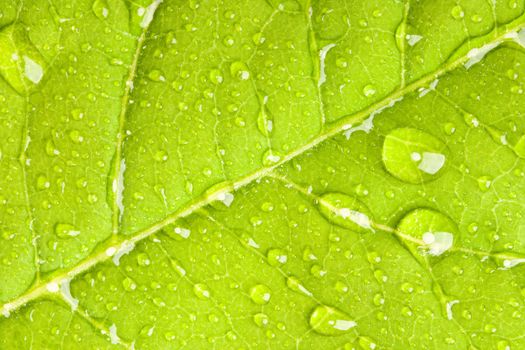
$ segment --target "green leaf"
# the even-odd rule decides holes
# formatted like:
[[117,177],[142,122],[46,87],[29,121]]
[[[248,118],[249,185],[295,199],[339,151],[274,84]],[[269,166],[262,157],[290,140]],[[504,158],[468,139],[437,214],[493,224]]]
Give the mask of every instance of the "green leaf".
[[0,347],[8,349],[198,348],[470,349],[524,349],[525,285],[524,151],[525,1],[280,0],[210,1],[139,0],[19,1],[0,0],[0,287]]

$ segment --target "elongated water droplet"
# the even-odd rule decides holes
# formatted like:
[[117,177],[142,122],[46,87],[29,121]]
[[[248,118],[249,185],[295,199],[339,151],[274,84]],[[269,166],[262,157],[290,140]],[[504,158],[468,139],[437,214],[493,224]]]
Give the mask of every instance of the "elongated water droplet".
[[291,276],[287,278],[286,283],[287,287],[291,289],[292,291],[308,296],[312,296],[312,294],[301,282],[297,277]]
[[336,308],[322,305],[315,308],[310,317],[309,323],[313,330],[318,333],[323,335],[332,336],[345,334],[351,331],[357,324],[357,323],[346,314]]
[[368,229],[371,229],[370,211],[362,202],[355,198],[341,193],[329,193],[322,195],[318,203],[318,207],[321,214],[328,220],[338,225],[352,230],[356,232],[362,232]]
[[208,286],[202,283],[198,283],[200,284],[195,284],[193,290],[194,294],[200,299],[204,300],[209,299],[209,298],[211,294],[209,290]]
[[72,225],[71,224],[63,223],[57,223],[55,226],[55,232],[58,237],[63,238],[69,238],[77,236],[80,234],[80,231]]
[[383,163],[390,174],[399,179],[411,183],[421,183],[435,179],[443,173],[443,169],[445,165],[447,152],[446,146],[442,141],[427,133],[416,129],[405,128],[401,128],[393,131],[386,136],[383,146],[382,155]]

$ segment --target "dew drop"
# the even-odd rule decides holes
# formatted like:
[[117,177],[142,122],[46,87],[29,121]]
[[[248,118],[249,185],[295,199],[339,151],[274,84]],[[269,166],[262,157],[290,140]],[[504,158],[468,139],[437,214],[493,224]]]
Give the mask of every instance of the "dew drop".
[[77,236],[80,234],[80,231],[72,225],[71,224],[63,223],[57,223],[55,226],[55,233],[58,237],[63,238],[69,238]]
[[270,301],[271,297],[271,290],[266,285],[262,284],[258,284],[250,288],[249,293],[250,297],[254,303],[261,305],[267,304]]
[[214,69],[210,71],[209,78],[212,83],[217,85],[222,84],[224,79],[223,77],[223,73],[218,69]]
[[0,48],[2,48],[0,52],[0,74],[19,94],[24,94],[42,81],[47,65],[39,51],[30,40],[24,27],[20,24],[13,24],[0,29]]
[[137,262],[139,266],[149,266],[151,263],[149,256],[145,253],[139,253],[137,256]]
[[337,193],[333,192],[322,195],[318,203],[318,207],[321,214],[329,221],[338,225],[357,232],[363,232],[364,230],[371,229],[371,224],[369,216],[370,212],[369,210],[362,202],[355,198],[342,193]]
[[250,78],[250,73],[245,63],[238,61],[233,63],[232,63],[230,67],[230,71],[231,75],[239,80],[246,80]]
[[269,319],[267,315],[263,313],[258,313],[253,316],[253,319],[255,323],[258,327],[266,327],[269,323]]
[[464,12],[462,7],[458,5],[456,6],[454,6],[451,11],[451,14],[454,19],[459,20],[463,18],[464,16]]
[[285,251],[281,249],[270,249],[267,254],[267,259],[268,263],[272,266],[280,266],[284,265],[287,261],[287,255]]
[[363,92],[364,96],[369,97],[370,97],[376,94],[376,90],[374,86],[372,85],[367,85],[363,88]]
[[201,283],[194,285],[193,290],[194,293],[199,299],[204,300],[209,299],[210,295],[211,295],[209,289],[205,284]]
[[397,227],[397,231],[401,234],[400,238],[404,240],[409,249],[417,256],[426,256],[424,255],[438,256],[449,250],[452,246],[454,241],[454,237],[457,233],[457,228],[454,222],[442,213],[430,209],[420,208],[410,212],[401,219]]
[[298,293],[308,296],[312,296],[312,293],[307,289],[306,288],[297,277],[291,276],[287,278],[286,283],[287,287],[291,290]]
[[128,291],[129,292],[134,291],[137,287],[136,282],[132,279],[128,277],[127,277],[123,279],[122,283],[124,290]]
[[345,334],[351,331],[358,324],[346,314],[336,308],[322,305],[316,307],[310,316],[309,323],[314,331],[322,335],[333,336]]
[[106,19],[108,17],[109,13],[109,6],[107,0],[95,0],[92,6],[92,10],[96,17],[102,20]]
[[163,74],[160,70],[155,69],[148,72],[147,77],[152,81],[158,82],[162,81],[162,82],[166,80],[166,79]]
[[382,160],[388,172],[395,177],[406,182],[413,183],[420,183],[429,181],[435,179],[441,175],[446,162],[446,146],[442,141],[427,133],[416,129],[404,128],[400,128],[393,131],[385,137],[382,152]]

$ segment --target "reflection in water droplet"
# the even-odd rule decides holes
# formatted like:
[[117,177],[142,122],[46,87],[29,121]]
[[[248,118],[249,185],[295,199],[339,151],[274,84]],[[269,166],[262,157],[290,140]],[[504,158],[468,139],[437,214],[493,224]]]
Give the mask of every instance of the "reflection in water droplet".
[[385,137],[382,153],[382,159],[385,166],[389,173],[399,179],[411,183],[420,183],[432,180],[440,176],[445,165],[446,161],[446,146],[442,141],[427,133],[416,129],[404,128],[400,128],[393,131]]
[[343,312],[335,308],[323,305],[320,305],[315,308],[310,317],[309,322],[310,325],[314,331],[322,335],[332,336],[346,334],[358,324]]
[[352,230],[356,232],[362,232],[368,229],[371,229],[371,224],[369,215],[370,211],[362,202],[355,198],[341,193],[328,193],[323,195],[322,195],[318,203],[319,210],[326,219],[338,225]]

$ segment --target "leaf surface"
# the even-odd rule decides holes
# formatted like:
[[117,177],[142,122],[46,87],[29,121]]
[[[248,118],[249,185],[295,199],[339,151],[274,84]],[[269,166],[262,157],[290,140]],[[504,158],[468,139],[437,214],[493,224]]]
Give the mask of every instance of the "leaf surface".
[[3,242],[0,252],[1,347],[6,348],[240,348],[480,348],[522,348],[523,306],[523,208],[525,140],[523,81],[525,63],[523,1],[404,2],[396,1],[145,1],[98,0],[70,2],[4,2],[0,8],[0,108],[1,134],[0,226]]

